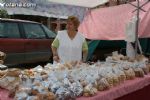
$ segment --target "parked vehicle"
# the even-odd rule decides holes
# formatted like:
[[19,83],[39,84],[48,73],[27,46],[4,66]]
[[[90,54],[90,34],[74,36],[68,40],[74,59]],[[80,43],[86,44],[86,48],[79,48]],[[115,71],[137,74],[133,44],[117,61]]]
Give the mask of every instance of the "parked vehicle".
[[49,61],[52,56],[51,48],[51,44],[56,35],[56,34],[51,31],[45,26],[40,23],[35,22],[31,21],[20,20],[16,19],[4,19],[0,18],[0,51],[5,52],[6,54],[6,58],[4,62],[6,62],[3,64],[10,65],[14,65],[18,64],[29,63],[42,62]]

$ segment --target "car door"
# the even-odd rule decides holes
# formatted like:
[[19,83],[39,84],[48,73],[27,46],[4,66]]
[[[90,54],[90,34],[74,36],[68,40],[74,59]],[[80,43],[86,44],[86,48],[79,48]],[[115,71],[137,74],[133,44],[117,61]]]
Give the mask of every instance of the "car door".
[[26,53],[25,57],[26,61],[30,63],[41,62],[48,61],[50,58],[51,54],[50,50],[51,46],[50,42],[51,43],[50,39],[48,39],[45,33],[45,32],[42,27],[41,24],[33,23],[23,23],[23,26],[26,37],[25,42],[25,49]]
[[0,51],[4,52],[5,54],[6,52],[6,57],[5,61],[4,61],[6,65],[11,65],[23,63],[24,59],[25,55],[24,57],[24,39],[22,38],[22,34],[20,32],[19,28],[19,24],[17,22],[9,21],[0,21]]
[[[50,41],[49,43],[50,45],[51,47],[51,45],[54,40],[56,36],[56,33],[53,32],[45,26],[43,25],[42,24],[43,29],[46,34],[46,35]],[[52,60],[52,51],[50,47],[50,62],[52,62],[53,58]]]

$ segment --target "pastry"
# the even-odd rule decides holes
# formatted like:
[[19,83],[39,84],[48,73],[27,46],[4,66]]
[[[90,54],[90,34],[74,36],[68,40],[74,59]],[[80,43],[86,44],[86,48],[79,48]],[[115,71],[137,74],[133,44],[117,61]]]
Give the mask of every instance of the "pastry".
[[110,88],[110,86],[108,82],[105,78],[100,79],[97,83],[98,85],[98,90],[101,91],[106,90]]
[[0,64],[3,64],[5,62],[2,60],[0,60]]
[[6,54],[5,53],[0,51],[0,60],[4,60],[6,56]]
[[137,77],[144,77],[144,71],[140,68],[135,68],[134,70],[136,78]]
[[21,75],[21,70],[16,68],[12,68],[14,69],[9,69],[7,75],[7,76],[18,77],[19,77],[20,73]]

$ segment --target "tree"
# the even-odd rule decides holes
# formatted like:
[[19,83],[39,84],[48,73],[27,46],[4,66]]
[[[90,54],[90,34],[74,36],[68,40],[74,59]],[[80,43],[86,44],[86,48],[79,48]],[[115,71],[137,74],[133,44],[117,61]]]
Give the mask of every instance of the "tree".
[[2,9],[0,9],[0,18],[9,18],[9,16],[6,10]]

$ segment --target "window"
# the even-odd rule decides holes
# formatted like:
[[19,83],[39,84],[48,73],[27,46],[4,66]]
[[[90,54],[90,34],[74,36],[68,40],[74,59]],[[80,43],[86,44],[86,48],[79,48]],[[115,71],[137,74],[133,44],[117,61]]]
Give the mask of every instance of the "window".
[[46,27],[47,26],[42,25],[49,38],[55,38],[56,34],[54,33]]
[[20,38],[20,34],[18,26],[18,24],[13,22],[0,22],[0,37],[3,38]]
[[23,24],[23,25],[25,32],[27,38],[30,39],[42,39],[46,38],[46,36],[40,24],[24,23]]

